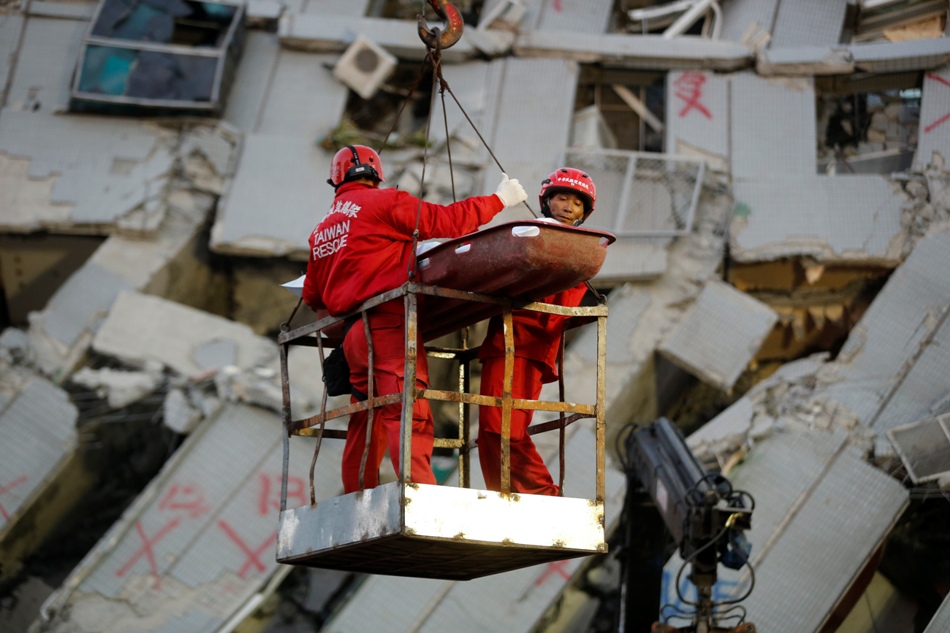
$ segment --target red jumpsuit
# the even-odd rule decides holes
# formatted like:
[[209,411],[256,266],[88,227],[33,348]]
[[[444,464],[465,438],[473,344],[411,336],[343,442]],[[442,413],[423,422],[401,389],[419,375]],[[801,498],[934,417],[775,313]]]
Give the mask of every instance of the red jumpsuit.
[[[315,311],[324,309],[336,317],[351,312],[369,298],[398,287],[408,280],[409,264],[413,256],[412,237],[418,221],[419,239],[451,238],[474,232],[505,207],[497,195],[473,197],[448,205],[430,204],[397,189],[381,189],[355,181],[341,185],[327,214],[309,237],[310,255],[302,298]],[[374,353],[374,391],[377,396],[403,392],[405,368],[405,330],[403,301],[399,299],[375,308],[369,315]],[[388,445],[395,472],[400,472],[400,404],[378,408],[374,413],[374,426],[364,476],[364,488],[378,486],[378,469]],[[411,481],[418,483],[436,483],[430,464],[434,435],[434,423],[429,403],[425,400],[414,403]],[[342,474],[345,493],[359,490],[359,470],[364,448],[368,416],[366,411],[351,415],[343,454]],[[368,393],[368,347],[362,323],[356,322],[344,339],[344,353],[348,361],[352,386],[364,394]],[[420,353],[417,359],[417,387],[428,387],[427,355]],[[416,341],[421,352],[422,339]]]
[[[557,358],[563,331],[563,323],[567,317],[527,310],[514,310],[512,314],[515,357],[513,367],[512,398],[538,400],[543,384],[557,380]],[[559,491],[527,431],[533,416],[533,410],[512,409],[510,431],[510,483],[512,492],[557,496]],[[502,411],[500,407],[480,406],[478,440],[479,458],[487,489],[498,491],[501,486],[501,441]],[[500,315],[491,319],[479,356],[483,363],[480,394],[502,398],[505,357],[503,320]],[[541,302],[571,307],[579,305],[586,291],[586,283],[545,298]]]

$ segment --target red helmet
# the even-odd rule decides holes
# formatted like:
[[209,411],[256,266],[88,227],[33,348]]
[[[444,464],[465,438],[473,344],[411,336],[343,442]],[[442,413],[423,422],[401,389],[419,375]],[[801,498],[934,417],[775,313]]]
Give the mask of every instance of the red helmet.
[[330,171],[330,177],[327,182],[335,188],[346,182],[360,178],[371,177],[381,182],[385,182],[381,160],[377,152],[371,148],[363,145],[349,145],[339,150],[335,155],[332,161]]
[[539,200],[542,214],[547,217],[551,217],[548,200],[554,194],[562,191],[576,194],[582,199],[585,209],[584,217],[581,222],[585,221],[594,210],[596,199],[596,189],[593,181],[588,174],[575,168],[565,167],[553,172],[543,181],[539,195]]

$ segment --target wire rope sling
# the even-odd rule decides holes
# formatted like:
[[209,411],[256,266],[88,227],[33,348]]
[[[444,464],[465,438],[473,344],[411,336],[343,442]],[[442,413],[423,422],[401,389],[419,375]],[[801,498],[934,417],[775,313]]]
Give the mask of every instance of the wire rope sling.
[[[280,563],[381,574],[463,580],[547,562],[606,552],[604,537],[604,449],[606,306],[597,291],[598,306],[570,308],[539,303],[540,297],[515,302],[504,296],[431,285],[425,276],[438,265],[420,270],[420,257],[411,257],[404,285],[371,298],[350,315],[328,316],[291,331],[293,312],[279,334],[283,399],[284,453],[277,559]],[[506,358],[506,396],[501,404],[507,418],[514,407],[558,412],[558,420],[533,426],[531,431],[560,430],[561,488],[564,481],[564,428],[578,419],[595,419],[595,482],[593,499],[509,493],[507,480],[500,493],[470,488],[467,473],[460,468],[459,486],[411,483],[409,472],[413,404],[417,398],[499,406],[495,398],[466,393],[467,377],[460,380],[458,393],[417,387],[415,377],[417,350],[417,331],[425,341],[437,335],[438,320],[418,320],[417,295],[425,295],[427,318],[431,311],[444,316],[451,327],[467,325],[501,313],[508,327],[506,348],[514,347],[510,339],[512,305],[597,322],[598,365],[595,404],[516,400],[510,396],[511,360]],[[325,346],[341,348],[343,339],[325,335],[348,320],[355,327],[363,327],[369,350],[367,399],[327,411],[328,395],[325,387],[319,414],[293,421],[287,356],[290,344],[316,347],[325,371]],[[500,169],[501,164],[444,79],[441,61],[442,51],[460,41],[464,24],[457,9],[443,0],[427,0],[448,28],[429,27],[420,13],[417,32],[428,50],[418,78],[410,89],[382,145],[386,145],[403,111],[429,71],[434,79],[426,127],[420,186],[424,186],[433,110],[437,96],[441,97],[453,201],[456,196],[445,95],[447,91]],[[366,442],[359,471],[360,490],[317,502],[314,471],[323,438],[345,439],[348,431],[326,428],[327,420],[349,415],[367,410]],[[402,297],[405,308],[406,358],[403,393],[380,395],[373,392],[374,355],[367,310]],[[401,472],[397,480],[366,489],[363,485],[375,408],[390,405],[402,406]],[[526,234],[538,235],[543,228],[548,251],[551,244],[582,239],[592,243],[600,260],[591,262],[592,268],[569,272],[582,278],[551,275],[548,283],[572,286],[591,278],[599,269],[606,246],[614,236],[597,230],[556,226],[532,220]],[[310,468],[310,505],[287,508],[291,435],[315,438]],[[509,238],[513,230],[504,225],[436,246],[424,259],[438,261],[436,250],[451,254],[460,240],[470,240],[464,247]],[[445,438],[441,446],[457,449],[461,458],[471,447],[460,410],[460,438]],[[422,200],[420,196],[411,251],[417,253]],[[560,401],[564,400],[563,378],[560,384]],[[473,356],[463,352],[465,366]],[[507,452],[507,436],[501,449]],[[524,202],[535,219],[538,215]]]

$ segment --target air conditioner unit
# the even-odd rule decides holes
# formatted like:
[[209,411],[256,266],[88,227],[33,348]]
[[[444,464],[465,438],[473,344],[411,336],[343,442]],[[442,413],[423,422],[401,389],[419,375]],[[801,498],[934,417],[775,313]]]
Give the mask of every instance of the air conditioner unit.
[[393,72],[397,64],[397,59],[381,47],[363,36],[359,35],[346,50],[335,65],[333,71],[334,76],[340,81],[365,99],[371,98],[377,91],[379,87]]

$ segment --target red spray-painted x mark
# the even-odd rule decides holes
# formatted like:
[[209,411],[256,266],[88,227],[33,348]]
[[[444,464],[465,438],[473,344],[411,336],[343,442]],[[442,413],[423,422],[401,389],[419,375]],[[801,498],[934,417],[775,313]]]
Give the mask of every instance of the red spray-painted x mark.
[[[0,487],[0,495],[10,492],[13,488],[26,482],[27,480],[26,475],[22,475],[5,486]],[[0,516],[2,516],[4,520],[9,520],[10,516],[2,505],[0,503]]]
[[[950,111],[938,119],[924,128],[925,133],[929,133],[949,119],[950,119]],[[925,73],[926,77],[941,83],[950,88],[950,81],[947,80],[933,73]]]
[[535,585],[539,586],[543,584],[549,576],[556,573],[565,579],[570,579],[570,575],[565,568],[569,561],[567,560],[563,560],[559,561],[554,561],[548,564],[544,573],[536,580]]
[[162,538],[180,524],[180,518],[174,518],[163,527],[150,540],[146,535],[140,521],[135,523],[135,527],[143,543],[142,548],[133,555],[126,564],[117,571],[116,576],[122,578],[142,556],[146,556],[153,576],[160,581],[159,573],[155,557],[153,548],[158,542]]
[[266,566],[260,561],[260,554],[277,540],[277,535],[276,531],[262,544],[255,550],[251,550],[247,545],[227,523],[223,520],[219,520],[218,525],[229,537],[247,556],[247,560],[237,574],[242,578],[246,577],[249,569],[252,566],[256,567],[258,571],[262,572],[266,571]]

